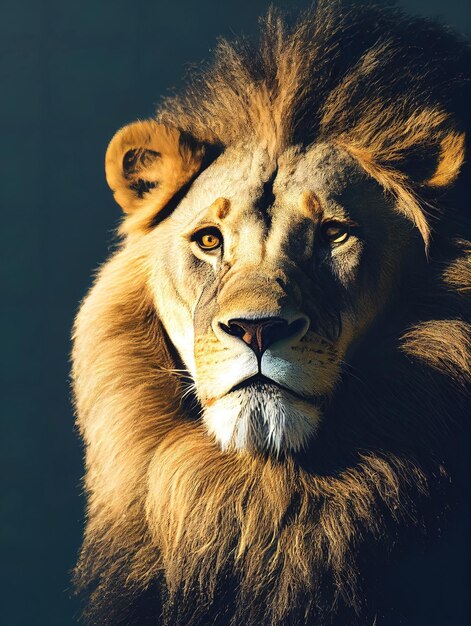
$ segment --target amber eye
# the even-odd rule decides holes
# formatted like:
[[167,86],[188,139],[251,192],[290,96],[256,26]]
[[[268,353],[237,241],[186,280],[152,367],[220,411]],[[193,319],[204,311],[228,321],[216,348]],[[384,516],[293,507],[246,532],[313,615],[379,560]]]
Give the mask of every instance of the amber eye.
[[321,233],[324,240],[331,244],[339,244],[344,242],[348,239],[349,235],[349,229],[348,225],[340,222],[333,221],[329,221],[324,223],[321,227]]
[[215,250],[221,246],[222,242],[222,236],[220,232],[217,228],[211,227],[200,230],[192,235],[192,240],[196,242],[199,247],[204,251],[211,251]]

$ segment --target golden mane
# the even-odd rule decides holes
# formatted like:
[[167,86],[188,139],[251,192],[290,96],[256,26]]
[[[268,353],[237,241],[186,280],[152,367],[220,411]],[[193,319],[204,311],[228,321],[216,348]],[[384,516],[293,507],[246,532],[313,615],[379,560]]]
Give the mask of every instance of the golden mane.
[[[77,317],[74,333],[73,376],[78,425],[86,447],[87,528],[82,553],[76,572],[77,589],[89,596],[88,620],[102,624],[156,623],[162,611],[164,624],[369,623],[371,608],[362,601],[362,580],[358,565],[388,550],[404,529],[426,525],[440,503],[448,469],[444,443],[451,429],[465,422],[467,391],[471,376],[471,342],[468,323],[471,274],[459,182],[452,200],[435,197],[433,192],[455,180],[462,162],[465,122],[458,108],[459,75],[468,51],[462,44],[430,22],[406,19],[396,10],[360,7],[348,11],[335,3],[323,3],[289,30],[275,13],[270,13],[257,50],[245,42],[220,44],[214,65],[196,78],[183,95],[165,102],[156,118],[202,141],[226,147],[244,132],[257,133],[265,143],[306,144],[319,139],[341,144],[396,198],[399,208],[415,223],[430,246],[431,262],[420,266],[424,279],[420,290],[410,291],[383,322],[389,333],[374,328],[351,367],[359,376],[345,377],[312,450],[281,460],[220,451],[197,419],[197,412],[188,404],[174,351],[156,314],[148,285],[146,238],[130,237],[102,268]],[[432,240],[424,206],[425,202],[437,208]],[[413,54],[406,50],[408,40],[417,42]],[[454,214],[446,213],[453,200]],[[424,43],[433,36],[433,48]]]

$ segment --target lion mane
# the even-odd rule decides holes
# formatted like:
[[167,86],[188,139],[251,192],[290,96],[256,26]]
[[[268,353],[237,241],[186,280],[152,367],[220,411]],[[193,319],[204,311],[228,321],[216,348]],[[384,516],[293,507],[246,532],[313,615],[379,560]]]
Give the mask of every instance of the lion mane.
[[73,380],[78,424],[86,449],[87,520],[84,543],[75,576],[77,590],[87,597],[86,620],[99,624],[267,624],[372,625],[378,613],[375,592],[379,564],[425,530],[432,532],[451,500],[450,481],[456,468],[452,442],[465,431],[471,364],[471,342],[468,323],[471,274],[469,223],[465,215],[465,136],[469,106],[469,47],[434,23],[390,9],[322,2],[290,27],[275,10],[264,20],[259,44],[220,42],[212,65],[195,76],[182,94],[164,101],[157,114],[157,123],[178,130],[196,161],[186,158],[186,174],[170,189],[135,178],[139,200],[146,192],[163,194],[164,212],[176,204],[175,189],[192,181],[211,149],[221,153],[245,131],[267,142],[306,146],[320,140],[343,146],[393,199],[398,209],[419,231],[427,249],[422,258],[413,257],[414,277],[404,281],[393,302],[364,337],[341,380],[315,439],[303,451],[281,457],[220,450],[198,419],[198,407],[177,371],[180,362],[157,314],[147,283],[146,233],[165,218],[147,210],[130,211],[121,228],[124,242],[101,269],[78,314],[74,331]]

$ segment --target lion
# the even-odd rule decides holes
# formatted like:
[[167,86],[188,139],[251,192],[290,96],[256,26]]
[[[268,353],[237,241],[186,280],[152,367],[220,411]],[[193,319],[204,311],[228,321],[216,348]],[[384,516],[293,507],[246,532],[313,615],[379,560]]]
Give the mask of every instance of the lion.
[[74,328],[73,381],[78,424],[86,452],[87,526],[74,580],[87,599],[86,621],[101,624],[378,626],[421,623],[390,590],[402,580],[393,568],[417,545],[434,546],[462,497],[452,488],[462,472],[456,443],[466,435],[470,372],[469,292],[471,281],[469,219],[465,216],[469,46],[436,24],[390,8],[322,2],[291,25],[274,9],[263,21],[259,43],[221,41],[212,64],[195,74],[181,94],[165,99],[154,118],[129,124],[114,135],[106,155],[106,179],[124,213],[118,248],[100,270],[79,311]]

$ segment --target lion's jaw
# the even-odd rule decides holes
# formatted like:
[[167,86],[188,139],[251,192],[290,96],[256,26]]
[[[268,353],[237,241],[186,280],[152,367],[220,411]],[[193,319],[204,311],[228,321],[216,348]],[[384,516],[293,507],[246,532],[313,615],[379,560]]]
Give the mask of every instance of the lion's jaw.
[[[383,205],[385,215],[389,212],[379,185],[367,179],[349,156],[331,146],[320,145],[303,154],[291,148],[273,162],[264,149],[245,150],[245,158],[234,148],[201,174],[174,213],[156,229],[151,285],[158,314],[192,379],[206,428],[223,449],[280,452],[300,450],[314,434],[322,417],[321,405],[333,394],[347,350],[380,310],[385,299],[367,297],[379,284],[373,273],[362,270],[363,238],[352,232],[346,244],[332,249],[320,240],[319,229],[324,222],[365,221],[364,207]],[[297,329],[289,337],[273,342],[259,355],[227,328],[235,321],[255,323],[260,320],[281,320]],[[224,237],[224,248],[216,254],[205,254],[195,245],[194,236],[209,224]],[[382,259],[385,227],[374,241],[366,241],[370,258]],[[174,298],[163,297],[162,283],[174,292]],[[386,220],[381,213],[368,221]],[[368,222],[364,225],[365,233],[374,226]]]
[[284,450],[297,450],[304,446],[315,431],[321,416],[317,406],[295,396],[275,384],[255,382],[249,386],[231,392],[205,409],[204,416],[208,429],[219,441],[223,449],[232,448],[254,452],[266,449],[277,454]]

